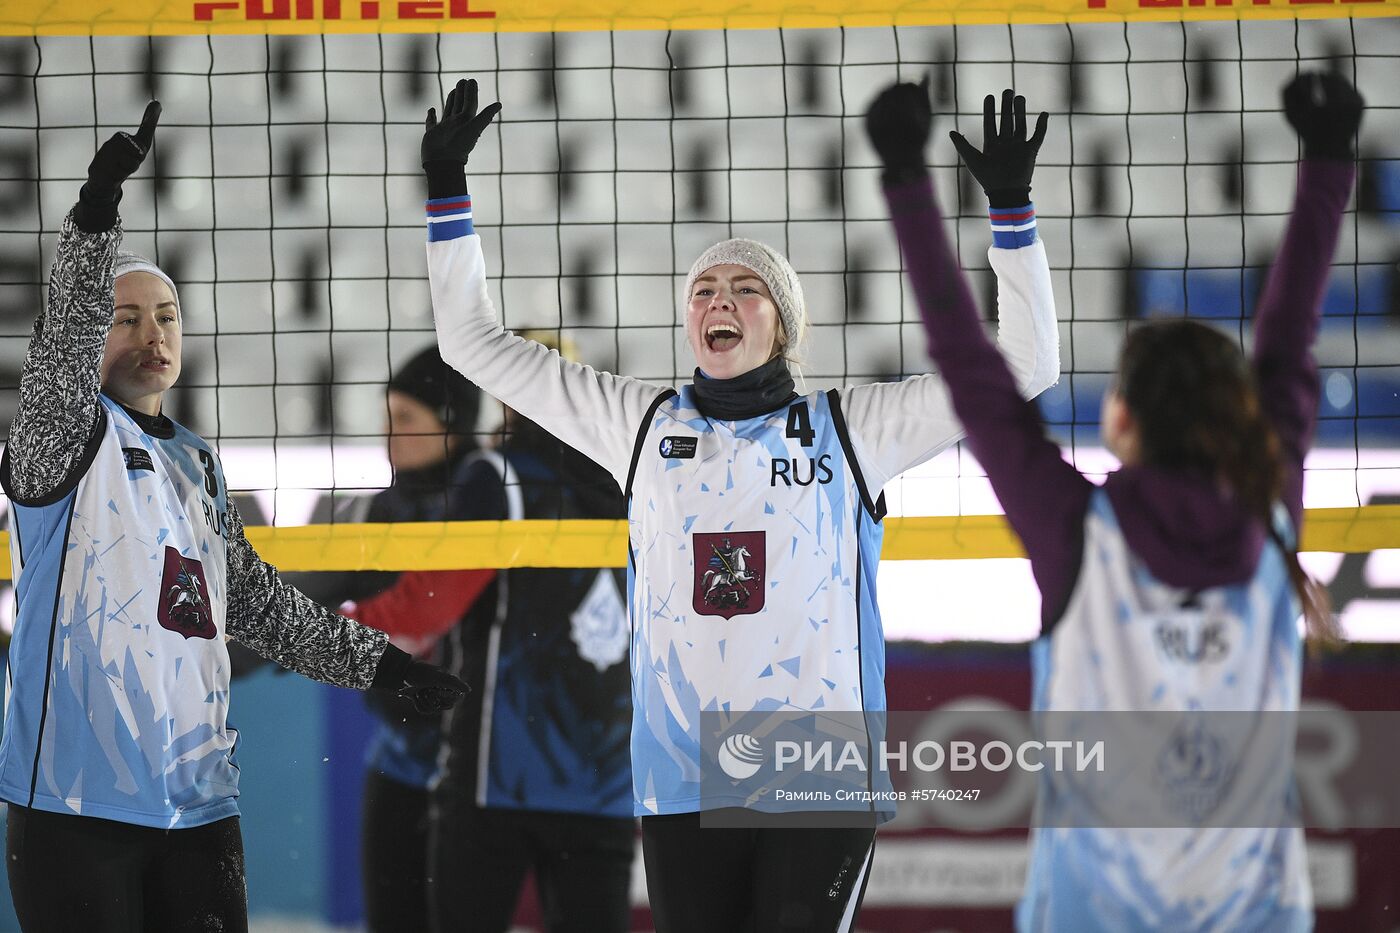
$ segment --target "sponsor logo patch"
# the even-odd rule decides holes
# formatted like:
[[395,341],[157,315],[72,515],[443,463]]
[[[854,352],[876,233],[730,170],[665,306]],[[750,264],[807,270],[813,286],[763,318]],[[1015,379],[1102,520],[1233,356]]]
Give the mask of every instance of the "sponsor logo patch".
[[698,439],[694,437],[676,436],[667,436],[662,439],[659,445],[659,450],[661,457],[669,459],[687,459],[694,458],[698,444]]
[[154,466],[152,458],[149,452],[143,448],[137,447],[122,447],[122,454],[125,462],[125,466],[128,471],[154,471]]

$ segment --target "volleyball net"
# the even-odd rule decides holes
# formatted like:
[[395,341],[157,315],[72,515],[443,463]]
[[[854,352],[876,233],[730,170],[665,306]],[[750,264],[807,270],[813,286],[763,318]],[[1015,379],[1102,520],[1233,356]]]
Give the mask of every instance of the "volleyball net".
[[[460,75],[474,77],[505,108],[469,165],[476,226],[485,240],[491,292],[507,328],[557,330],[590,365],[659,382],[689,379],[691,364],[679,323],[676,292],[695,255],[724,236],[753,236],[786,252],[801,276],[814,328],[803,372],[808,389],[907,377],[931,366],[861,123],[867,104],[886,83],[930,74],[935,114],[932,172],[958,251],[984,307],[995,307],[984,196],[959,165],[945,130],[977,128],[983,96],[1011,85],[1053,116],[1032,192],[1055,281],[1064,376],[1039,402],[1050,430],[1073,463],[1092,475],[1113,468],[1098,439],[1099,401],[1131,322],[1171,314],[1207,319],[1248,342],[1250,313],[1290,209],[1298,144],[1279,111],[1279,88],[1300,68],[1340,69],[1366,96],[1358,193],[1334,263],[1318,350],[1324,386],[1318,446],[1308,461],[1305,545],[1326,577],[1354,554],[1385,564],[1400,540],[1400,3],[1205,5],[1194,0],[1100,0],[988,6],[746,3],[743,14],[706,0],[681,17],[645,5],[487,0],[226,0],[98,5],[17,0],[0,18],[0,387],[14,389],[61,218],[75,198],[94,148],[115,130],[131,128],[150,96],[165,106],[153,158],[124,188],[126,246],[154,257],[179,285],[185,317],[184,370],[168,413],[218,445],[255,545],[283,569],[412,569],[624,563],[624,523],[533,522],[374,526],[336,522],[337,503],[387,486],[384,388],[391,369],[434,340],[424,261],[418,147],[424,113]],[[957,579],[994,589],[1018,550],[979,466],[958,446],[892,483],[886,548],[885,593],[911,592],[933,558]],[[500,407],[488,405],[478,428],[486,438],[500,423]],[[12,418],[16,393],[0,392],[0,418]]]

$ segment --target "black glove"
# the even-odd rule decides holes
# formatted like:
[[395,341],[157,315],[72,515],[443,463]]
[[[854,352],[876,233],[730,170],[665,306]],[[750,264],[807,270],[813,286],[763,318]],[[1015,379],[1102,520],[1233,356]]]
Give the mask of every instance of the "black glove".
[[1022,206],[1030,202],[1029,192],[1037,154],[1046,134],[1049,115],[1045,112],[1040,113],[1033,136],[1027,139],[1025,98],[1015,95],[1011,88],[1002,93],[1000,131],[997,126],[994,95],[987,95],[984,100],[984,129],[983,150],[979,152],[957,131],[950,132],[950,138],[968,169],[984,190],[992,207],[1001,208]]
[[926,175],[925,151],[932,127],[932,115],[928,92],[929,79],[927,74],[919,84],[895,83],[880,93],[867,110],[865,121],[867,133],[884,166],[883,180],[886,185],[910,181]]
[[392,645],[386,645],[371,685],[374,689],[389,690],[412,701],[416,710],[422,714],[445,711],[457,703],[471,688],[456,677],[439,667],[412,659],[410,655]]
[[498,102],[489,105],[478,113],[478,83],[472,79],[461,79],[449,94],[443,109],[442,120],[438,121],[434,107],[428,111],[420,153],[423,167],[428,179],[429,198],[453,197],[467,194],[464,167],[470,153],[486,128],[502,107]]
[[1283,90],[1283,102],[1286,118],[1302,140],[1305,157],[1333,158],[1351,160],[1356,157],[1355,140],[1364,109],[1364,100],[1349,81],[1338,73],[1303,72],[1297,75]]
[[121,184],[139,169],[152,145],[155,131],[162,109],[159,102],[154,100],[147,104],[140,126],[134,134],[119,131],[102,144],[88,167],[88,180],[81,189],[76,219],[80,228],[88,232],[102,232],[115,225],[117,205],[121,199]]
[[418,712],[424,714],[447,710],[461,700],[470,689],[467,684],[440,667],[413,660],[404,676],[404,684],[397,692],[401,696],[410,698]]

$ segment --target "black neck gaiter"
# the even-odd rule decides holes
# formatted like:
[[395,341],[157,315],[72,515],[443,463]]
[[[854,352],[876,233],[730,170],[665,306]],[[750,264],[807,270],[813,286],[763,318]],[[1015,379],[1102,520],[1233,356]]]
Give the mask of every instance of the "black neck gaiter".
[[150,436],[165,439],[170,439],[174,437],[174,423],[162,413],[151,415],[132,408],[118,401],[123,410],[140,426],[144,433]]
[[693,390],[698,410],[708,418],[730,421],[743,420],[770,413],[796,397],[794,382],[785,359],[778,355],[755,369],[730,379],[715,379],[704,376],[698,368],[694,371]]

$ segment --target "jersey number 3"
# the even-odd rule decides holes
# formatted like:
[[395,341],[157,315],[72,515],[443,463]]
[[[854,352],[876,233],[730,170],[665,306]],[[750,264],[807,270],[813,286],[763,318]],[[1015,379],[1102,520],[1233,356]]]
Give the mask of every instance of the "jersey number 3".
[[198,455],[205,472],[204,478],[206,491],[211,499],[217,499],[219,492],[219,485],[213,456],[209,451],[199,450]]

